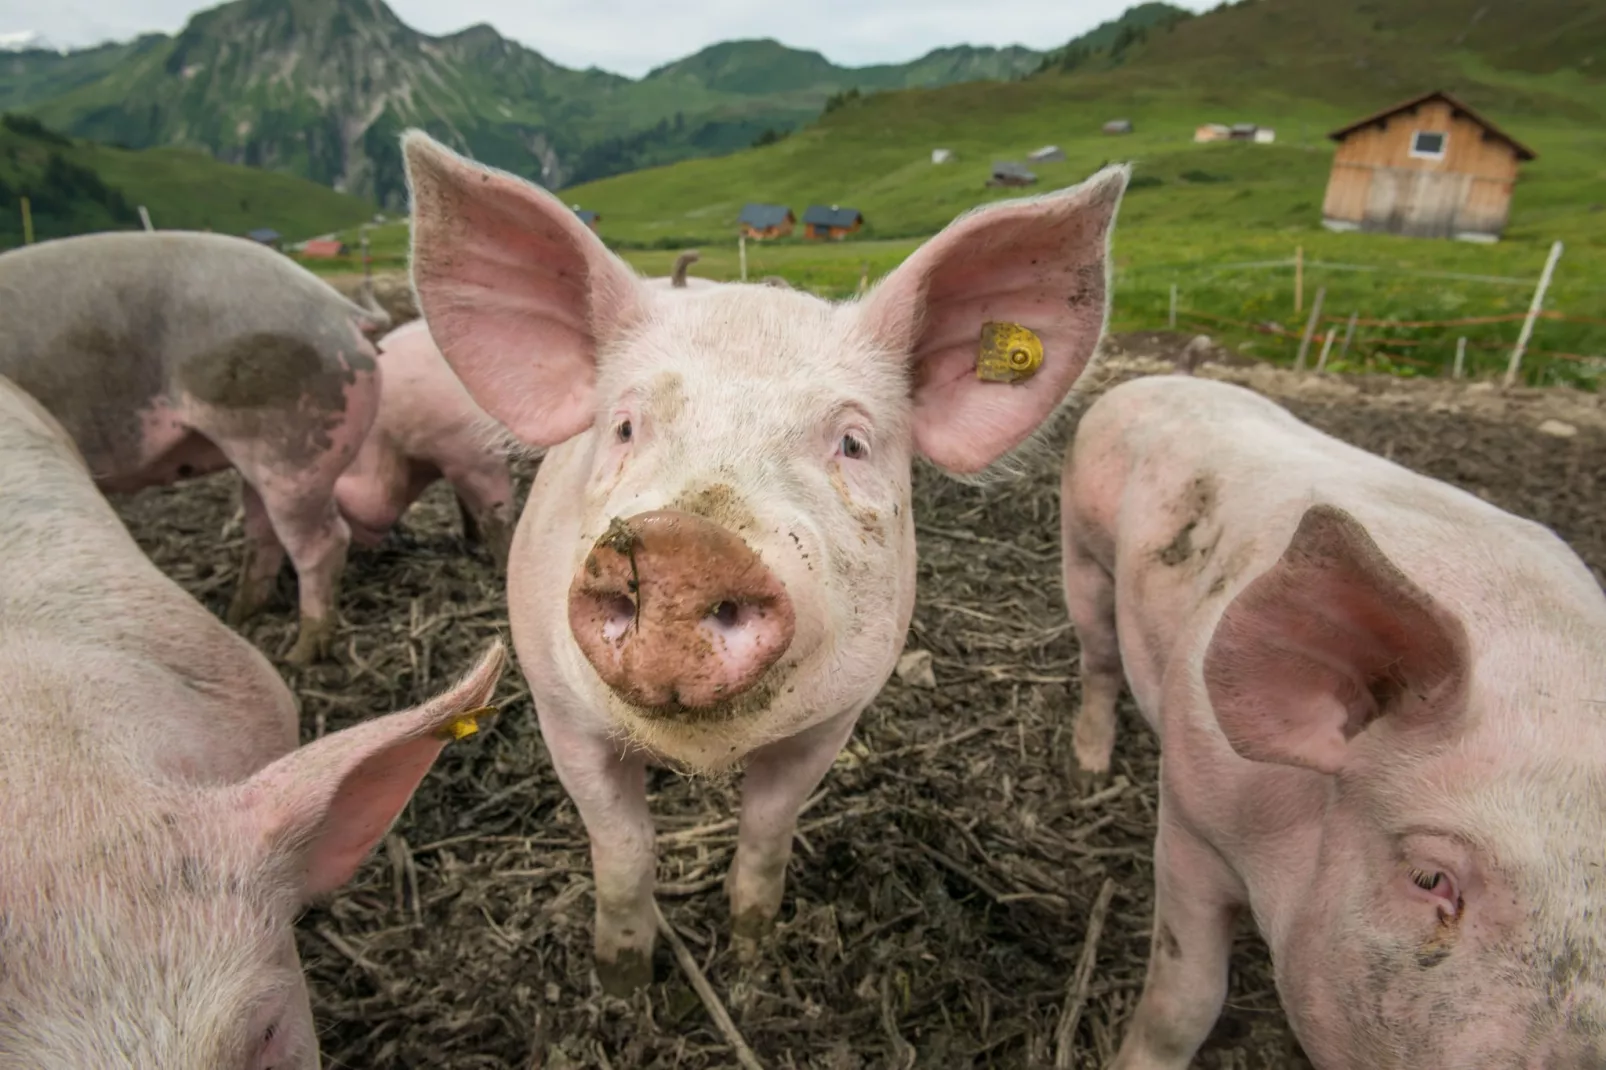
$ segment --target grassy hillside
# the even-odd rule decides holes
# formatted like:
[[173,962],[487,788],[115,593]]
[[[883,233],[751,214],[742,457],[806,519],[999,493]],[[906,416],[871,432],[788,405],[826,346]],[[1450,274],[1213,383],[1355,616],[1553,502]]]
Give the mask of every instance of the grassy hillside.
[[292,240],[351,226],[374,215],[372,204],[297,178],[218,162],[203,153],[180,149],[128,150],[68,139],[23,117],[7,115],[0,122],[0,246],[11,248],[23,242],[20,197],[29,196],[35,241],[100,230],[139,228],[137,205],[145,205],[157,226],[164,229],[208,229],[240,234],[262,226],[276,229]]

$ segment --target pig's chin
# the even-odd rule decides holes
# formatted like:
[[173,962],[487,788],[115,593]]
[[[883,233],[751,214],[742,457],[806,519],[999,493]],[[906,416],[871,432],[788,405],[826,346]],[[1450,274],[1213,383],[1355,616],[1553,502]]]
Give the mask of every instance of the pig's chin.
[[608,698],[609,719],[623,737],[657,761],[685,775],[716,776],[732,773],[754,749],[796,733],[804,726],[805,712],[790,698],[788,684],[792,668],[777,665],[764,675],[753,688],[728,701],[694,709],[676,706],[642,707],[610,691]]

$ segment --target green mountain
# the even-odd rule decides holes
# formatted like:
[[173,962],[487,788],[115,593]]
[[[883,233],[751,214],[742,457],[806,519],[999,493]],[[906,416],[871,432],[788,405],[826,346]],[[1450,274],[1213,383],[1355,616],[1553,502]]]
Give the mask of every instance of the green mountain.
[[733,151],[800,126],[819,114],[829,97],[846,89],[876,90],[1019,77],[1038,67],[1043,55],[1024,48],[954,48],[937,50],[908,64],[853,69],[834,66],[818,53],[791,49],[772,40],[726,42],[632,80],[602,71],[565,69],[481,24],[441,38],[413,31],[380,0],[236,0],[196,14],[177,36],[148,35],[134,42],[65,54],[36,50],[0,57],[0,108],[26,112],[74,136],[140,148],[172,144],[204,150],[222,160],[288,172],[395,207],[406,197],[396,139],[405,127],[419,125],[475,157],[557,187],[643,165]]
[[[1248,226],[1316,225],[1331,156],[1329,129],[1430,89],[1447,89],[1535,148],[1541,159],[1523,168],[1513,224],[1575,214],[1585,233],[1606,232],[1606,212],[1588,210],[1602,201],[1600,160],[1606,159],[1606,7],[1586,0],[1526,0],[1521,13],[1481,0],[1414,0],[1408,13],[1391,0],[1244,0],[1195,17],[1159,25],[1115,54],[1095,49],[1068,73],[1054,66],[1027,79],[878,94],[848,101],[809,126],[772,145],[716,159],[687,161],[577,186],[564,195],[602,213],[610,240],[656,246],[717,241],[730,234],[743,202],[851,204],[865,213],[867,238],[929,235],[968,206],[1021,192],[985,186],[993,160],[1018,160],[1041,145],[1058,144],[1068,160],[1032,166],[1044,190],[1075,181],[1110,159],[1134,160],[1137,186],[1122,219],[1149,214],[1186,221],[1194,213]],[[1193,129],[1206,122],[1254,122],[1277,130],[1273,145],[1193,144]],[[1116,116],[1134,120],[1135,135],[1105,137],[1100,126]],[[957,161],[937,166],[929,162],[933,147],[951,148]],[[1145,192],[1164,184],[1165,197]]]
[[238,235],[259,227],[275,228],[291,240],[352,226],[372,217],[375,209],[370,203],[295,177],[220,162],[191,149],[165,148],[137,151],[70,139],[44,127],[31,117],[7,114],[0,118],[0,248],[12,248],[23,242],[21,198],[28,197],[35,241],[95,231],[140,228],[137,206],[143,205],[161,229],[209,229]]

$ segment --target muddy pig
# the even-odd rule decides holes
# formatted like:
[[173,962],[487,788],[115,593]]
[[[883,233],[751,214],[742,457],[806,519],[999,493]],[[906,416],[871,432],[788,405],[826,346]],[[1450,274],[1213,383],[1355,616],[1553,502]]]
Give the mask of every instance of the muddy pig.
[[378,344],[382,379],[379,415],[353,462],[339,478],[335,488],[336,501],[358,545],[375,546],[418,498],[438,479],[446,478],[456,495],[467,541],[482,540],[500,567],[505,567],[513,528],[514,487],[500,427],[476,404],[444,360],[422,320],[415,320],[386,335]]
[[1269,945],[1281,1002],[1308,1057],[1321,1070],[1595,1070],[1606,1062],[1606,597],[1582,561],[1550,530],[1314,430],[1269,400],[1238,386],[1180,375],[1140,379],[1113,388],[1084,413],[1063,474],[1064,589],[1081,648],[1082,695],[1073,733],[1081,767],[1095,772],[1109,767],[1123,668],[1140,711],[1162,740],[1153,934],[1146,984],[1114,1066],[1126,1070],[1182,1070],[1208,1035],[1224,1004],[1235,919],[1248,913]]
[[403,138],[413,206],[412,269],[416,293],[434,339],[478,403],[526,444],[549,448],[516,529],[508,570],[510,626],[554,766],[588,828],[595,874],[597,972],[611,992],[649,981],[655,932],[653,827],[643,777],[649,758],[692,773],[744,773],[737,847],[728,883],[739,955],[750,962],[779,909],[798,812],[895,666],[912,615],[916,568],[910,468],[916,455],[961,476],[981,473],[1020,447],[1060,407],[1092,356],[1106,322],[1109,238],[1129,171],[1112,166],[1078,187],[967,213],[916,251],[863,300],[846,305],[767,285],[717,284],[702,291],[652,288],[553,197],[523,180],[466,161],[417,131]]
[[502,671],[504,648],[495,642],[466,677],[420,707],[368,720],[299,748],[295,699],[263,655],[159,571],[140,550],[98,489],[66,431],[33,400],[0,378],[0,642],[0,930],[0,1069],[35,1070],[124,1067],[134,1070],[311,1070],[319,1065],[318,1047],[292,926],[304,903],[344,885],[383,836],[449,739],[471,732]]
[[383,310],[358,306],[282,254],[242,238],[191,232],[97,233],[40,243],[0,254],[0,371],[45,406],[73,436],[101,490],[119,494],[234,467],[241,476],[246,551],[227,620],[237,627],[266,604],[287,551],[299,580],[300,632],[289,661],[303,665],[323,655],[332,636],[338,587],[351,535],[335,504],[333,486],[365,438],[377,412],[380,387],[369,337],[390,324]]

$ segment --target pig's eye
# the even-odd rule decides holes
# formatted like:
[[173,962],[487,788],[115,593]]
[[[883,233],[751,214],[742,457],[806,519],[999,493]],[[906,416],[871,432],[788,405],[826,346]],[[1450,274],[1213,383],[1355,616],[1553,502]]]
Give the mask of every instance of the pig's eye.
[[1459,891],[1453,878],[1443,871],[1412,867],[1409,871],[1410,879],[1414,885],[1430,896],[1435,902],[1442,916],[1447,920],[1452,919],[1459,915],[1462,907]]
[[851,459],[862,459],[868,454],[868,447],[862,439],[852,433],[848,433],[843,436],[839,445],[839,450],[844,457]]
[[1412,869],[1411,878],[1416,885],[1426,891],[1432,891],[1439,887],[1444,881],[1444,875],[1439,872],[1430,873],[1422,870]]
[[630,419],[625,419],[618,424],[616,428],[616,438],[622,443],[631,441],[633,434],[633,428]]

